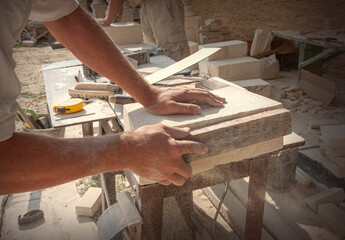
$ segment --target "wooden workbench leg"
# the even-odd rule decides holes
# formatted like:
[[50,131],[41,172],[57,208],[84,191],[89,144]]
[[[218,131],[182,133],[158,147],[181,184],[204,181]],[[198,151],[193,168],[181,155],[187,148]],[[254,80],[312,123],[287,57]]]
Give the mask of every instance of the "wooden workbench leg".
[[[115,175],[119,173],[116,171],[113,172],[108,172],[104,173],[104,177],[111,205],[112,203],[113,205],[116,201],[116,184]],[[113,132],[110,126],[109,125],[107,120],[100,120],[99,123],[99,133],[100,135],[104,135],[113,134]]]
[[176,195],[175,194],[175,198],[179,207],[183,217],[190,231],[192,238],[192,239],[196,239],[196,226],[194,222],[193,213],[193,193],[191,192],[188,192]]
[[144,186],[140,188],[141,210],[141,214],[143,222],[142,229],[142,239],[147,240],[161,240],[162,229],[163,207],[164,189],[160,186]]
[[87,122],[82,124],[82,128],[83,136],[85,137],[89,136],[93,136],[93,123],[91,122]]
[[261,239],[262,228],[263,224],[263,219],[265,198],[267,178],[269,159],[269,155],[265,155],[265,156],[252,160],[250,165],[248,194],[247,211],[246,217],[245,238],[247,240],[252,240]]
[[[299,64],[303,62],[305,57],[304,56],[306,47],[306,43],[299,43],[299,57],[298,64]],[[302,69],[298,68],[298,81],[300,81],[301,77],[301,70]]]

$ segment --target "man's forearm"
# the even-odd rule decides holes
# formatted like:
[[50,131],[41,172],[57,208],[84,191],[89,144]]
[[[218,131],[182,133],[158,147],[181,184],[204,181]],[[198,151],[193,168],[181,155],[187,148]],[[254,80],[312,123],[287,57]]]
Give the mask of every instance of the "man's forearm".
[[154,88],[149,85],[135,70],[128,62],[112,41],[93,19],[80,7],[73,12],[62,18],[55,21],[45,23],[50,32],[80,60],[88,66],[112,81],[117,83],[120,87],[124,89],[138,101],[145,106],[150,105],[154,100]]
[[82,177],[108,171],[123,169],[130,166],[123,151],[127,151],[125,142],[126,134],[121,134],[101,137],[70,139],[60,139],[39,135],[20,133],[14,133],[13,137],[5,141],[0,143],[0,186],[0,195],[8,193],[28,191],[40,189],[60,184]]
[[108,10],[106,18],[106,24],[109,25],[114,21],[117,15],[120,11],[125,0],[111,0],[108,6]]

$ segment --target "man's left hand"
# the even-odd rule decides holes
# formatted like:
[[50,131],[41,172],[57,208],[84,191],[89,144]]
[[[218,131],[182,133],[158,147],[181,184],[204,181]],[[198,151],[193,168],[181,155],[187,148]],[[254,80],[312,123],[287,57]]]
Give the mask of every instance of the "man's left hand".
[[173,87],[171,88],[156,88],[156,95],[154,103],[146,107],[149,111],[155,114],[159,115],[180,114],[193,115],[197,115],[201,114],[202,109],[199,105],[207,104],[211,106],[219,107],[224,105],[225,98],[220,97],[211,93],[211,92],[201,89],[195,89],[184,87]]

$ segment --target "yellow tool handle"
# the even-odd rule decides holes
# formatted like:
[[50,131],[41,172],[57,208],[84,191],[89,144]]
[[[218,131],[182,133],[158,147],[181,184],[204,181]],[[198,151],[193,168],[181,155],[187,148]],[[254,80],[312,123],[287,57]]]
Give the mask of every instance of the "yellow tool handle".
[[84,103],[82,99],[78,98],[72,98],[70,99],[65,101],[61,103],[54,106],[53,108],[54,112],[58,113],[59,114],[63,114],[74,113],[82,110],[84,106]]

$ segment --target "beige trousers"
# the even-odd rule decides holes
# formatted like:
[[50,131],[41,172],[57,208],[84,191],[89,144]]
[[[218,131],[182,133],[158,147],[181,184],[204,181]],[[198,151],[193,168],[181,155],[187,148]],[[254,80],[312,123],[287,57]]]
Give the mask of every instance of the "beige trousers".
[[166,55],[177,61],[178,61],[186,57],[190,54],[184,26],[184,6],[181,0],[143,0],[140,13],[144,42],[148,44],[156,44],[162,46]]

